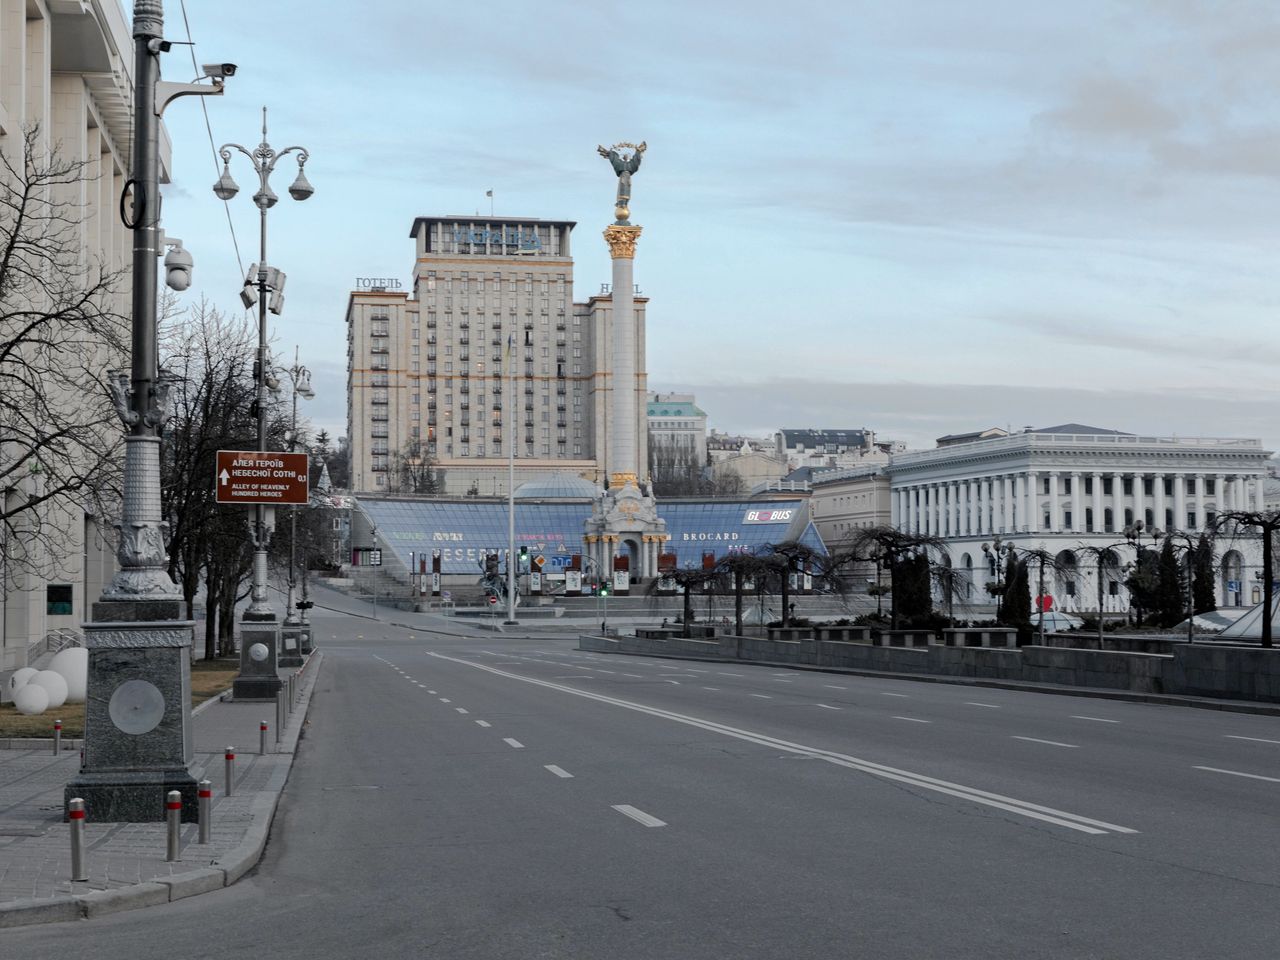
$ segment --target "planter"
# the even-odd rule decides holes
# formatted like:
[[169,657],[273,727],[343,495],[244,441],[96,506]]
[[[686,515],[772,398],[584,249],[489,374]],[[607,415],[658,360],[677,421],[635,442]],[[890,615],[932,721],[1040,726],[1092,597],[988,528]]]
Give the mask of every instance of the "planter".
[[971,628],[952,628],[944,629],[942,635],[942,644],[947,646],[966,647],[998,647],[1017,648],[1017,629],[1008,627],[973,627]]
[[907,629],[909,630],[890,630],[880,631],[875,637],[873,642],[879,646],[902,647],[926,647],[936,641],[936,636],[932,631]]

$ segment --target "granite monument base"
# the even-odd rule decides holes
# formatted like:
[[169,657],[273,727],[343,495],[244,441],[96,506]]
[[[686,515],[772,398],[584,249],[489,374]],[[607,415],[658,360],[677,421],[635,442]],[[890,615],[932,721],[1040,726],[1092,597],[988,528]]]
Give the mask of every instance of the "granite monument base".
[[198,782],[187,768],[163,771],[106,771],[94,773],[81,772],[64,790],[64,822],[71,798],[80,798],[85,800],[86,821],[100,823],[126,822],[135,823],[164,821],[166,814],[167,792],[177,790],[182,796],[181,821],[185,823],[198,823]]
[[274,700],[282,684],[277,672],[278,668],[281,636],[281,625],[275,618],[275,614],[257,615],[246,612],[241,623],[240,673],[233,682],[233,699],[238,700]]
[[300,667],[303,662],[301,646],[304,629],[301,624],[286,622],[281,631],[281,648],[278,662],[280,667]]

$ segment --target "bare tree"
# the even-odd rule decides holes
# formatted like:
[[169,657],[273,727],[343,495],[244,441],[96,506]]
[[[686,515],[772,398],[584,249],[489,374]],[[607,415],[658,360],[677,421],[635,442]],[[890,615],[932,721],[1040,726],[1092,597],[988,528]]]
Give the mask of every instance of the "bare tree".
[[120,309],[123,275],[103,264],[85,261],[80,235],[84,212],[70,198],[90,176],[86,163],[45,154],[39,129],[31,128],[23,133],[19,157],[0,150],[0,490],[14,491],[0,500],[0,544],[20,546],[16,551],[5,548],[4,561],[20,565],[40,564],[40,557],[57,559],[61,551],[59,520],[74,512],[77,523],[84,513],[113,516],[119,493],[119,467],[123,433],[114,414],[105,370],[123,356],[130,325]]
[[1262,646],[1268,648],[1273,646],[1272,628],[1273,580],[1273,544],[1275,535],[1280,529],[1280,511],[1265,510],[1261,511],[1231,511],[1220,514],[1215,518],[1212,528],[1214,534],[1219,536],[1225,533],[1236,533],[1240,528],[1256,530],[1261,537],[1262,545],[1262,574],[1263,596],[1261,631]]
[[[930,571],[942,566],[940,558],[946,554],[945,540],[927,534],[906,532],[891,526],[874,526],[858,530],[838,547],[833,558],[833,565],[838,569],[866,562],[877,562],[890,570],[890,607],[891,629],[899,629],[900,605],[904,592],[902,582],[913,557],[923,557]],[[953,579],[948,579],[948,591],[956,585]]]
[[434,457],[429,453],[427,445],[418,439],[412,439],[392,457],[391,483],[390,492],[420,495],[436,495],[440,492],[442,485]]

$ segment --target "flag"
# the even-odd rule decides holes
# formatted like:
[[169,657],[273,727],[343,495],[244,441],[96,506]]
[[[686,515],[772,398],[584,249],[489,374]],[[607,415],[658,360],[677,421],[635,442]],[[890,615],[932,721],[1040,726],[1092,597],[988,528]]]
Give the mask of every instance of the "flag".
[[486,197],[491,198],[493,197],[493,190],[491,189],[486,191]]
[[507,358],[512,358],[514,351],[514,333],[509,334],[507,345]]

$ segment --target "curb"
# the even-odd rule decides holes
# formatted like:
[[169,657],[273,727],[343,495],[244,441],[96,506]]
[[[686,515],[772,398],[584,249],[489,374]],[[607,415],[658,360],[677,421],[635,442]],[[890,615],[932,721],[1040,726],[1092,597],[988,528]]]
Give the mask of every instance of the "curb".
[[[323,659],[322,652],[314,650],[302,668],[306,671],[299,703],[288,723],[277,757],[288,757],[287,762],[277,761],[265,788],[253,797],[250,827],[243,841],[210,866],[126,886],[40,899],[30,899],[0,903],[0,929],[97,917],[180,900],[221,889],[234,883],[257,865],[265,849],[280,797],[287,781]],[[200,706],[199,710],[219,700],[216,695]]]

